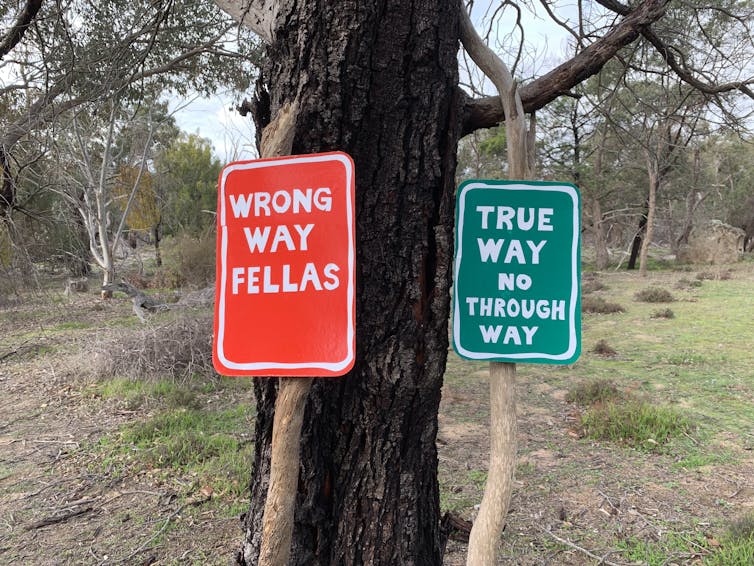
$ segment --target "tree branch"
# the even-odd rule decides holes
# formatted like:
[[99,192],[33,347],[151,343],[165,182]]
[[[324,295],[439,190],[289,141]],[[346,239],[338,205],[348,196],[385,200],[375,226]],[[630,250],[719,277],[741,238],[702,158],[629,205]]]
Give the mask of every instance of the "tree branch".
[[254,32],[266,43],[272,43],[273,39],[273,31],[275,28],[275,23],[280,7],[280,0],[214,0],[215,4],[221,9],[227,13],[241,25]]
[[[693,75],[693,71],[679,62],[671,49],[649,26],[641,30],[642,36],[655,48],[665,62],[676,74],[680,79],[704,94],[713,95],[738,90],[754,100],[754,92],[750,87],[754,81],[733,81],[717,85],[699,80]],[[597,0],[598,3],[620,15],[630,14],[630,9],[616,0]],[[731,14],[725,12],[730,18],[736,18]]]
[[[645,0],[603,37],[586,47],[581,52],[543,76],[519,89],[524,111],[530,113],[540,109],[556,98],[567,93],[573,87],[599,72],[606,63],[622,48],[636,40],[645,28],[662,17],[670,0]],[[464,107],[463,136],[477,129],[495,126],[504,120],[504,113],[499,97],[486,97],[479,99],[468,99]]]
[[42,0],[27,0],[25,6],[19,13],[14,24],[5,34],[0,41],[0,60],[12,50],[21,40],[23,36],[41,8]]

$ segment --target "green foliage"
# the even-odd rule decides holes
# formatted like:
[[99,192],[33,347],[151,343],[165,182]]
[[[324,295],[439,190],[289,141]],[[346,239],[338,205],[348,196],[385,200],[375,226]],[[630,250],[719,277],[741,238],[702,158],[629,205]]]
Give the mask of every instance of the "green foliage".
[[216,244],[213,232],[206,231],[197,237],[193,237],[187,234],[181,234],[166,241],[164,258],[162,268],[155,274],[155,284],[160,287],[177,288],[188,286],[196,288],[202,288],[214,281],[216,268],[215,263]]
[[103,446],[112,448],[111,459],[123,462],[128,465],[146,466],[195,474],[203,482],[211,484],[216,491],[222,491],[239,498],[246,490],[247,473],[251,465],[252,444],[247,433],[251,427],[251,414],[247,407],[239,406],[217,411],[184,408],[160,413],[142,423],[137,423],[124,427],[113,444]]
[[606,440],[623,443],[636,448],[652,452],[663,452],[667,447],[668,442],[674,438],[689,433],[692,429],[690,421],[676,411],[666,407],[659,407],[635,398],[626,397],[620,400],[613,400],[593,406],[582,414],[582,426],[587,437],[598,440]]
[[674,295],[665,289],[660,287],[653,286],[641,290],[635,293],[634,298],[638,301],[650,303],[666,303],[675,301]]
[[212,149],[209,141],[194,134],[183,135],[170,146],[160,153],[156,160],[157,176],[156,180],[157,190],[164,203],[163,208],[164,230],[166,234],[176,235],[183,232],[196,237],[214,225],[217,195],[218,176],[222,167],[220,161],[212,155]]
[[615,384],[612,380],[602,379],[583,381],[576,384],[569,388],[565,398],[567,402],[585,406],[621,399],[622,395]]
[[104,399],[120,399],[131,411],[146,404],[162,401],[170,408],[176,409],[181,408],[200,409],[196,387],[192,384],[180,384],[171,380],[164,380],[148,381],[124,378],[113,378],[99,383],[96,388],[99,395]]
[[457,174],[459,181],[470,179],[497,179],[504,178],[506,169],[507,157],[505,127],[502,125],[497,127],[486,130],[477,131],[462,139],[459,144]]
[[139,166],[122,165],[118,170],[113,195],[122,213],[125,211],[130,195],[138,181],[134,198],[126,219],[128,226],[136,230],[149,230],[160,222],[160,212],[155,192],[153,186],[153,175],[147,170],[141,171]]
[[709,542],[701,533],[682,533],[670,531],[664,533],[660,540],[647,540],[636,537],[631,537],[625,540],[619,541],[617,546],[623,559],[632,563],[650,566],[663,566],[668,564],[668,559],[673,556],[690,554],[695,557],[701,550],[706,553],[712,551]]

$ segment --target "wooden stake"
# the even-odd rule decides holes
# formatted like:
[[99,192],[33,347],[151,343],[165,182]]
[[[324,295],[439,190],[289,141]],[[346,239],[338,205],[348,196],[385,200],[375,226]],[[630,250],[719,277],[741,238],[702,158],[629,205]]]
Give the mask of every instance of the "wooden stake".
[[[258,566],[287,566],[290,555],[295,513],[295,504],[298,484],[300,457],[300,440],[305,404],[313,381],[309,378],[280,378],[273,423],[272,447],[269,482],[263,517],[262,538]],[[263,130],[260,152],[262,157],[272,157],[290,154],[294,135],[297,106],[296,102],[286,105],[276,114],[275,119]]]
[[289,560],[294,522],[294,515],[299,473],[300,451],[300,439],[305,405],[312,382],[311,378],[281,378],[276,401],[273,428],[270,478],[264,512],[262,540],[258,566],[287,566]]
[[511,363],[490,362],[490,452],[488,476],[480,509],[470,534],[467,561],[467,566],[490,566],[496,563],[496,556],[499,538],[505,524],[512,489],[516,460],[516,432],[517,426],[515,385],[516,365]]

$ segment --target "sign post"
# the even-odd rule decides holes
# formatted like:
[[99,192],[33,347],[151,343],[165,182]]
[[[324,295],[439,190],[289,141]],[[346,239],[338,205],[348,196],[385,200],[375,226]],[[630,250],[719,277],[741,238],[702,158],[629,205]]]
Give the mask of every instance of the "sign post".
[[269,484],[265,504],[259,560],[260,566],[284,566],[289,560],[299,468],[300,433],[311,380],[297,378],[345,375],[353,366],[355,358],[355,276],[354,165],[348,154],[338,152],[290,157],[270,157],[290,152],[297,105],[285,105],[262,134],[261,154],[269,159],[228,164],[223,170],[219,180],[216,297],[213,350],[213,364],[220,374],[242,376],[280,376],[275,405]]
[[457,196],[453,305],[453,346],[462,358],[490,361],[490,465],[482,503],[470,535],[467,566],[482,566],[493,562],[509,504],[515,467],[516,429],[515,375],[517,362],[555,363],[566,364],[576,360],[580,352],[580,205],[578,192],[573,185],[527,181],[467,181],[460,186]]

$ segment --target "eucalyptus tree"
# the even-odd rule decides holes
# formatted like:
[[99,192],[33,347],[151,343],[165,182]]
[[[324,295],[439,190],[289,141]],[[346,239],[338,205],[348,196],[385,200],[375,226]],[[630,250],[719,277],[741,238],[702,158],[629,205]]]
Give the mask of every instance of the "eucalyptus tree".
[[[472,98],[460,89],[457,67],[462,3],[456,0],[347,2],[324,0],[215,0],[221,6],[266,41],[266,64],[257,83],[253,114],[260,132],[292,109],[292,153],[343,150],[352,155],[356,165],[357,285],[357,350],[355,368],[340,380],[316,380],[308,396],[301,446],[301,462],[290,564],[441,564],[445,533],[441,529],[437,474],[437,416],[448,345],[449,290],[453,247],[452,232],[458,139],[476,130],[498,125],[505,117],[499,96]],[[535,112],[595,74],[625,46],[648,35],[671,47],[677,30],[662,25],[669,0],[644,0],[614,7],[622,13],[590,24],[584,16],[571,32],[584,46],[573,58],[518,88],[523,112]],[[251,507],[245,517],[245,538],[237,560],[243,564],[257,564],[268,475],[276,381],[256,380],[257,413]],[[708,81],[678,61],[669,60],[692,80]],[[728,88],[748,89],[746,81]]]
[[0,107],[0,162],[3,178],[0,212],[11,210],[16,200],[14,179],[31,154],[49,141],[47,135],[54,136],[62,118],[83,106],[96,113],[98,105],[107,106],[111,100],[138,101],[146,90],[180,97],[214,91],[217,87],[244,89],[255,74],[257,43],[249,34],[240,30],[228,16],[209,2],[197,0],[66,0],[50,2],[12,0],[4,3],[0,15]]

